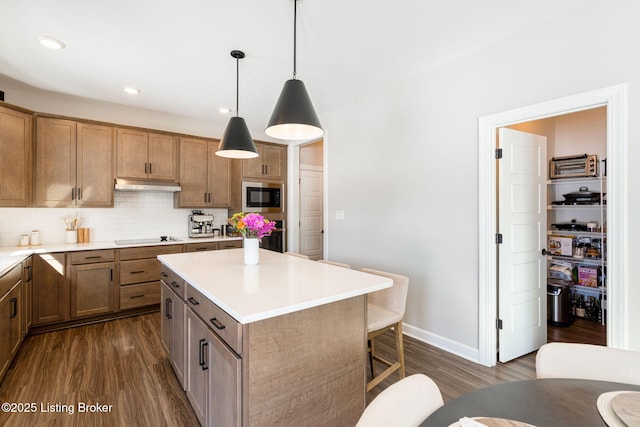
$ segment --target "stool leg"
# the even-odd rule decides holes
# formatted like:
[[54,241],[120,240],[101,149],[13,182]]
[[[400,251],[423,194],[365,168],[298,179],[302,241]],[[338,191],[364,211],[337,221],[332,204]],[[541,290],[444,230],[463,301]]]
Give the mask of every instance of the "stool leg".
[[373,338],[368,340],[369,355],[370,367],[371,373],[371,377],[374,378],[375,377],[374,373],[374,369],[373,362],[374,364],[373,357],[374,347],[373,342]]
[[394,328],[396,340],[396,348],[398,360],[400,364],[400,378],[404,378],[405,376],[404,350],[403,342],[402,325],[402,321],[396,323]]

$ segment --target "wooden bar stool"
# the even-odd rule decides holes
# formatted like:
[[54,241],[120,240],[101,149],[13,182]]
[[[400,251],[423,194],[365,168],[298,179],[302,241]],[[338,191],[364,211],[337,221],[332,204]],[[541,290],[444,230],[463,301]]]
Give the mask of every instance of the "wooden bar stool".
[[343,263],[333,261],[325,260],[318,260],[317,262],[333,265],[341,267],[350,269],[351,267],[350,265]]
[[[388,277],[394,281],[391,288],[386,289],[368,294],[367,321],[367,335],[372,378],[367,384],[366,390],[369,391],[398,369],[400,378],[405,378],[404,351],[402,329],[402,320],[404,316],[408,291],[409,277],[363,267],[362,272]],[[375,354],[375,337],[393,328],[394,329],[396,346],[397,361],[391,362]],[[388,367],[383,372],[376,376],[374,366],[375,361],[381,362]]]

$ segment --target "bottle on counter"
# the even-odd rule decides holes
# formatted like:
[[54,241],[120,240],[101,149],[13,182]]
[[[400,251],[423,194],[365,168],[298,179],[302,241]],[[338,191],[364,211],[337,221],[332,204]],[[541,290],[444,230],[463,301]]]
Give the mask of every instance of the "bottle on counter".
[[576,309],[576,316],[580,318],[584,318],[585,316],[585,304],[584,300],[583,295],[581,295],[579,296],[578,305]]

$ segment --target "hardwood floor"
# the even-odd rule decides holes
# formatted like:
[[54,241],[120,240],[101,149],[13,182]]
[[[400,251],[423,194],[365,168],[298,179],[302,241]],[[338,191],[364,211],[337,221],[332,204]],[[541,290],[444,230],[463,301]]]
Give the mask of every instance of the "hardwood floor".
[[[108,322],[40,334],[27,337],[15,361],[0,386],[0,402],[36,403],[36,411],[32,413],[12,413],[0,412],[0,426],[181,426],[197,426],[198,422],[174,374],[160,342],[160,319],[158,312]],[[422,372],[431,377],[439,385],[445,402],[478,388],[498,383],[535,377],[535,353],[490,368],[479,365],[405,335],[406,375]],[[604,326],[580,319],[570,328],[548,328],[549,341],[556,341],[606,343]],[[393,334],[387,333],[376,340],[376,349],[392,358]],[[367,402],[398,379],[398,375],[394,374],[367,394]],[[106,412],[78,413],[80,403],[106,405]],[[63,405],[73,405],[74,413],[70,414]]]

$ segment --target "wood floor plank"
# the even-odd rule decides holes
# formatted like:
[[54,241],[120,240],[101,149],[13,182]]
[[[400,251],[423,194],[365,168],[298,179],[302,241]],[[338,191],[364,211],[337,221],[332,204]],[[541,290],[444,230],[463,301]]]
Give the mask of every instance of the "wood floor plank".
[[[124,426],[199,426],[198,421],[175,375],[160,342],[160,317],[158,312],[128,318],[34,335],[27,337],[0,387],[0,402],[37,403],[39,409],[34,413],[0,413],[0,426],[29,426],[56,427],[79,426],[101,427]],[[490,368],[482,366],[405,335],[406,374],[423,373],[431,377],[439,386],[445,402],[475,389],[498,383],[535,377],[535,353]],[[602,345],[606,343],[606,326],[578,318],[570,328],[548,328],[548,341],[589,342]],[[394,356],[394,340],[392,332],[376,338],[376,350],[391,360]],[[77,413],[79,402],[112,405],[111,412]],[[397,372],[366,394],[368,402],[384,389],[398,380]],[[40,405],[55,406],[73,404],[76,413],[41,411]]]

